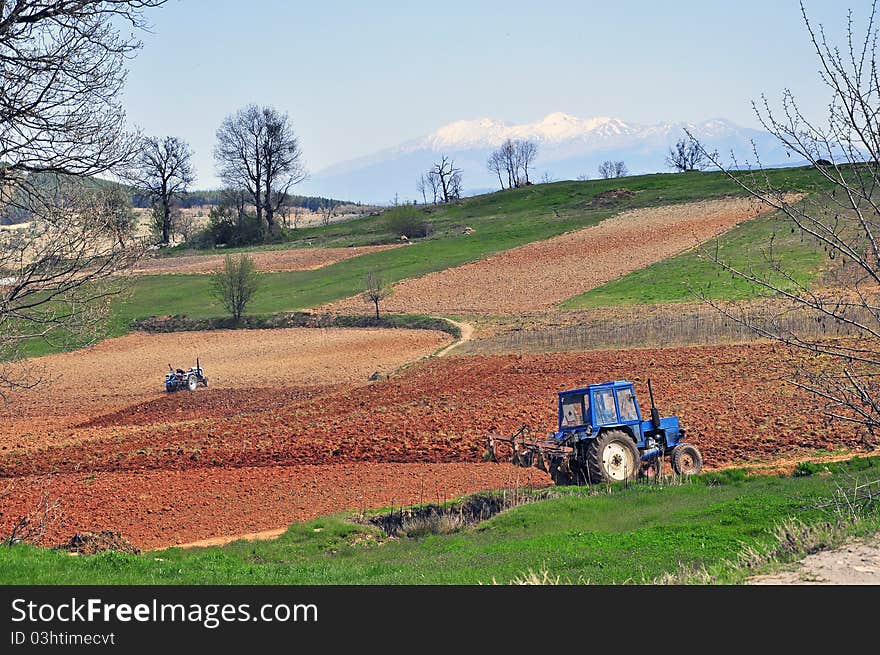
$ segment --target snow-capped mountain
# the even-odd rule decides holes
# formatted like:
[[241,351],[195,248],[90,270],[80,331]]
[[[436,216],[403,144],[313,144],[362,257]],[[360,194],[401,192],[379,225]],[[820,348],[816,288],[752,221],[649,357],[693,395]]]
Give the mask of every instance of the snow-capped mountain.
[[669,146],[684,135],[685,128],[710,150],[717,150],[729,164],[731,150],[738,161],[754,163],[753,142],[764,166],[796,164],[772,135],[758,130],[740,127],[725,119],[717,118],[697,123],[670,122],[647,125],[632,123],[610,117],[581,118],[556,111],[533,123],[509,124],[488,118],[454,121],[427,135],[369,155],[331,166],[316,173],[297,192],[385,204],[397,195],[400,200],[417,199],[415,182],[442,154],[451,157],[463,172],[464,187],[468,193],[478,193],[497,188],[497,181],[486,168],[488,154],[508,139],[530,139],[539,145],[532,178],[536,182],[546,175],[552,179],[573,179],[585,175],[596,178],[598,165],[607,159],[624,161],[631,174],[662,172],[669,171],[665,159]]

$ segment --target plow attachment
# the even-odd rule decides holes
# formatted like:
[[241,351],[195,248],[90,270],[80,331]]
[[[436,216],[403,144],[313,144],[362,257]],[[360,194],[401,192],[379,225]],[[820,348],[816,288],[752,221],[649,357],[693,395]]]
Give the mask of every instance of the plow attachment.
[[487,448],[484,460],[498,462],[500,457],[507,457],[511,463],[518,466],[527,467],[533,466],[547,472],[550,461],[564,461],[574,454],[574,448],[550,439],[536,439],[531,436],[531,428],[524,423],[511,437],[493,434],[487,435]]

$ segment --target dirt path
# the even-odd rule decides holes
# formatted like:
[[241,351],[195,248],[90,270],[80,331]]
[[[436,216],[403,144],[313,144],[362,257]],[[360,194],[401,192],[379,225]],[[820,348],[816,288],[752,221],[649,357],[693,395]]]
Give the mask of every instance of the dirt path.
[[854,541],[838,549],[824,551],[807,556],[796,569],[771,575],[757,576],[750,579],[747,584],[757,585],[880,585],[880,532],[869,538]]
[[468,342],[472,339],[474,333],[474,329],[472,325],[468,323],[455,321],[447,318],[446,320],[460,329],[460,338],[436,354],[437,357],[442,357],[448,355],[451,351]]
[[[385,302],[386,311],[448,314],[507,314],[548,309],[569,298],[636,270],[689,249],[771,208],[752,199],[734,198],[633,210],[616,215],[594,226],[503,252],[488,258],[401,282]],[[360,299],[350,298],[326,306],[329,311],[346,313],[366,311]]]
[[[385,245],[338,248],[310,248],[264,251],[258,251],[247,253],[254,259],[258,269],[266,271],[289,271],[314,270],[350,258],[401,246],[397,244]],[[179,274],[209,274],[221,269],[224,264],[225,254],[206,254],[202,255],[184,255],[172,257],[155,257],[143,260],[131,272],[136,275]]]

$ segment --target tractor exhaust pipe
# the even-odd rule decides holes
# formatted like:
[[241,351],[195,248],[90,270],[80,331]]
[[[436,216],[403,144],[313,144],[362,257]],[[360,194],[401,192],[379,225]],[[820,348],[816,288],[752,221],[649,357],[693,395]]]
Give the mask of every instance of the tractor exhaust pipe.
[[652,386],[650,377],[648,380],[648,385],[649,395],[651,403],[651,419],[654,430],[660,430],[660,414],[655,404]]

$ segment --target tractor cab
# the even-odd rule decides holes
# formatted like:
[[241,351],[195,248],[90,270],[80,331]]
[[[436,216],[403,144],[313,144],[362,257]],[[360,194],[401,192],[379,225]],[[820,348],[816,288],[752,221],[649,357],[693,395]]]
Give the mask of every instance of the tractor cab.
[[585,388],[563,391],[558,394],[558,429],[557,438],[580,432],[588,434],[595,432],[606,426],[630,425],[642,423],[642,416],[635,395],[632,382],[616,381],[592,385]]

